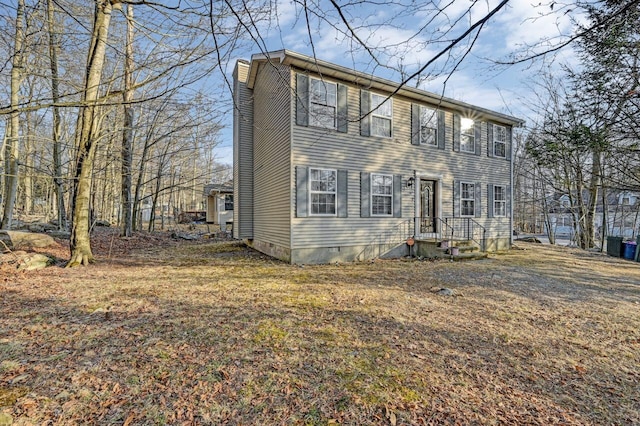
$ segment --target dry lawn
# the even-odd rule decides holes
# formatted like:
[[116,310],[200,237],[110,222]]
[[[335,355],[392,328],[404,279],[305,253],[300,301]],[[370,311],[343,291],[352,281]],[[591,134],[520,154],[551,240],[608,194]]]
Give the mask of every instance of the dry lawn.
[[[572,249],[525,244],[518,250],[470,263],[399,261],[297,267],[274,261],[232,242],[176,242],[160,235],[122,241],[104,232],[95,238],[99,262],[91,267],[68,270],[55,266],[39,272],[18,273],[4,268],[0,273],[0,422],[19,424],[141,424],[328,425],[515,424],[566,425],[640,424],[640,264]],[[440,287],[453,288],[455,296],[437,294]]]

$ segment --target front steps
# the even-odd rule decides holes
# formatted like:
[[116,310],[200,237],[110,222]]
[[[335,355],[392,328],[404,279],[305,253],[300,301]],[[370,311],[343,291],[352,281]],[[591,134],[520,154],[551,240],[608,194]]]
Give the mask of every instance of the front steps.
[[487,252],[481,252],[479,246],[474,242],[470,240],[450,241],[440,241],[433,239],[416,239],[413,254],[418,257],[437,259],[435,258],[449,259],[454,261],[473,260],[483,259],[488,257]]

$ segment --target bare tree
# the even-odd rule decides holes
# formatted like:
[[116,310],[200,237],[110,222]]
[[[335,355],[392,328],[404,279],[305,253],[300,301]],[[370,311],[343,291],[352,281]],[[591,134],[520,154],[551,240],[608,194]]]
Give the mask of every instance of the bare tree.
[[55,187],[55,194],[57,210],[57,226],[60,231],[66,229],[66,212],[64,200],[64,182],[62,174],[62,157],[61,153],[62,149],[61,137],[62,133],[62,123],[59,106],[56,105],[60,103],[59,77],[58,66],[58,41],[57,30],[55,24],[55,6],[52,0],[47,0],[47,19],[49,38],[49,54],[51,74],[51,93],[53,104],[53,125],[52,132],[53,154],[53,180]]
[[16,194],[18,183],[18,164],[20,136],[19,95],[20,87],[24,71],[24,64],[23,62],[24,54],[23,50],[25,17],[25,4],[24,0],[18,0],[16,12],[16,19],[14,45],[14,52],[12,61],[11,80],[11,108],[10,117],[8,125],[8,134],[4,153],[5,167],[6,172],[4,190],[4,207],[2,221],[0,225],[0,229],[10,229],[12,224],[14,207],[16,200]]
[[134,95],[132,87],[133,57],[134,25],[133,27],[133,4],[127,4],[127,27],[125,53],[123,101],[124,105],[124,117],[122,143],[122,167],[121,180],[122,213],[121,236],[128,237],[132,235],[132,201],[131,197],[132,183],[132,161],[133,139],[134,113],[133,105],[131,104]]

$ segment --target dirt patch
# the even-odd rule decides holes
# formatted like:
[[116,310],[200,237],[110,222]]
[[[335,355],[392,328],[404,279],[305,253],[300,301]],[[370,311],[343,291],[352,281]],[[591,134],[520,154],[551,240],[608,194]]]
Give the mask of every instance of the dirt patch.
[[[0,408],[18,424],[45,423],[204,424],[639,424],[640,412],[640,264],[573,249],[518,243],[521,248],[481,261],[464,263],[393,260],[362,263],[297,267],[268,258],[236,242],[178,241],[166,236],[143,236],[123,241],[107,233],[93,242],[98,264],[69,270],[56,267],[30,273],[0,272],[0,389],[30,389]],[[451,297],[436,290],[443,288],[452,289]]]

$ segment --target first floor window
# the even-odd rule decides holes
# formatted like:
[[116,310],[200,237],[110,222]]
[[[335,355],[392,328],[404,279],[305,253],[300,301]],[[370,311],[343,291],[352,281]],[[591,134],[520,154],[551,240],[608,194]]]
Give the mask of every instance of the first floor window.
[[313,215],[336,215],[337,170],[329,169],[319,169],[311,168],[310,171],[310,213]]
[[371,135],[373,136],[392,137],[392,128],[393,106],[392,99],[388,99],[384,96],[371,93],[371,107],[373,112],[371,114]]
[[493,210],[494,216],[506,216],[506,186],[497,186],[497,185],[493,187],[494,194],[493,195]]
[[506,128],[503,126],[494,125],[493,134],[493,143],[494,155],[495,157],[506,158]]
[[460,191],[461,196],[460,200],[461,204],[461,216],[467,216],[467,217],[475,215],[475,186],[473,183],[469,183],[461,182],[461,186]]
[[234,210],[234,196],[229,194],[228,194],[224,196],[225,210],[230,211],[230,210]]
[[393,175],[375,174],[371,174],[371,206],[372,210],[371,212],[372,216],[391,216],[393,213],[392,199],[393,200]]
[[460,123],[460,151],[475,153],[475,125],[474,120],[467,118],[461,118]]

